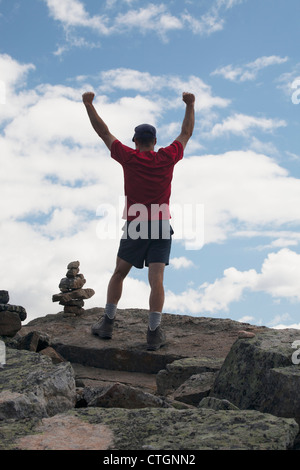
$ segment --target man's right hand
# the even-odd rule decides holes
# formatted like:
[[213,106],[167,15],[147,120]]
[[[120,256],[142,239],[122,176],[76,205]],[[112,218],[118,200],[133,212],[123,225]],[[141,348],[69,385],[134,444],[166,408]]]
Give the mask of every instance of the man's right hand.
[[85,104],[90,103],[88,104],[92,104],[93,100],[95,96],[96,95],[92,92],[85,92],[82,96],[83,103]]
[[185,92],[183,92],[182,97],[183,101],[188,105],[196,103],[195,102],[195,95],[191,93]]

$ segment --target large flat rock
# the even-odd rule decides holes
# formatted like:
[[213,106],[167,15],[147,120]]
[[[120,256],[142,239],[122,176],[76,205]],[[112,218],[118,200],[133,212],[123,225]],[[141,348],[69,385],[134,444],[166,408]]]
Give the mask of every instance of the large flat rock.
[[[187,450],[285,450],[292,446],[298,431],[298,427],[294,420],[281,418],[255,411],[218,411],[210,409],[184,410],[145,408],[141,410],[85,408],[47,418],[37,423],[26,420],[19,422],[0,424],[0,449],[45,450],[150,450],[152,455],[157,451],[170,450],[178,451]],[[98,454],[97,455],[98,464],[102,462]]]
[[103,340],[91,334],[91,327],[103,314],[104,308],[94,308],[85,311],[82,315],[77,317],[65,316],[63,312],[35,319],[21,329],[22,336],[31,331],[40,331],[49,334],[52,346],[67,360],[71,362],[104,369],[137,372],[154,374],[165,368],[167,364],[179,359],[187,357],[200,357],[225,358],[234,342],[239,336],[239,330],[264,332],[267,328],[261,328],[227,319],[218,319],[206,317],[197,317],[167,314],[163,315],[162,325],[167,335],[168,344],[154,353],[146,350],[146,334],[148,322],[148,310],[132,309],[118,310],[115,323],[113,338],[109,340]]

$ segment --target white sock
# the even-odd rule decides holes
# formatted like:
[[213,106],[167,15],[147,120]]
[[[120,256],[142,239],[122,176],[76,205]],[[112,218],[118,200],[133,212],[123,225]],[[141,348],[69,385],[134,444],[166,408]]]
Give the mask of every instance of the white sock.
[[160,312],[150,312],[149,317],[149,327],[151,331],[153,331],[160,325],[161,321],[162,313]]
[[117,305],[113,304],[107,303],[105,308],[105,312],[107,316],[111,319],[113,319],[115,316],[117,309]]

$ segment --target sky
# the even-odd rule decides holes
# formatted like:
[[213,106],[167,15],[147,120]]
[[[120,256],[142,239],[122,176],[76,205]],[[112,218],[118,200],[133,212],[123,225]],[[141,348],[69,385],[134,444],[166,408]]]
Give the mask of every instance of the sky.
[[[68,262],[78,260],[88,288],[95,289],[95,295],[85,302],[85,308],[105,307],[107,284],[114,269],[122,224],[123,196],[123,168],[110,157],[108,150],[91,127],[80,96],[87,91],[95,92],[95,107],[113,134],[126,145],[132,145],[133,127],[146,122],[156,126],[158,137],[157,148],[168,145],[179,135],[185,109],[181,93],[187,91],[196,94],[196,121],[193,135],[186,148],[184,158],[175,166],[172,186],[171,207],[174,235],[170,263],[165,272],[165,313],[230,319],[275,328],[300,328],[300,150],[299,145],[300,115],[299,0],[176,0],[164,2],[129,0],[0,0],[0,289],[9,291],[11,304],[21,305],[27,310],[27,321],[59,311],[61,307],[52,301],[52,295],[59,292],[58,284],[66,274]],[[133,268],[125,282],[119,308],[148,308],[149,289],[146,269],[140,270]]]

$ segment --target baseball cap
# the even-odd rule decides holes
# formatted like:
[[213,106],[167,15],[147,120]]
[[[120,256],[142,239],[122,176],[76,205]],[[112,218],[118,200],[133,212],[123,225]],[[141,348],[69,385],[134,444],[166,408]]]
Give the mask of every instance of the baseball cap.
[[133,142],[136,137],[137,139],[143,135],[147,134],[153,136],[151,137],[156,138],[156,129],[152,125],[146,124],[141,124],[135,128],[135,133],[133,138],[132,140]]

